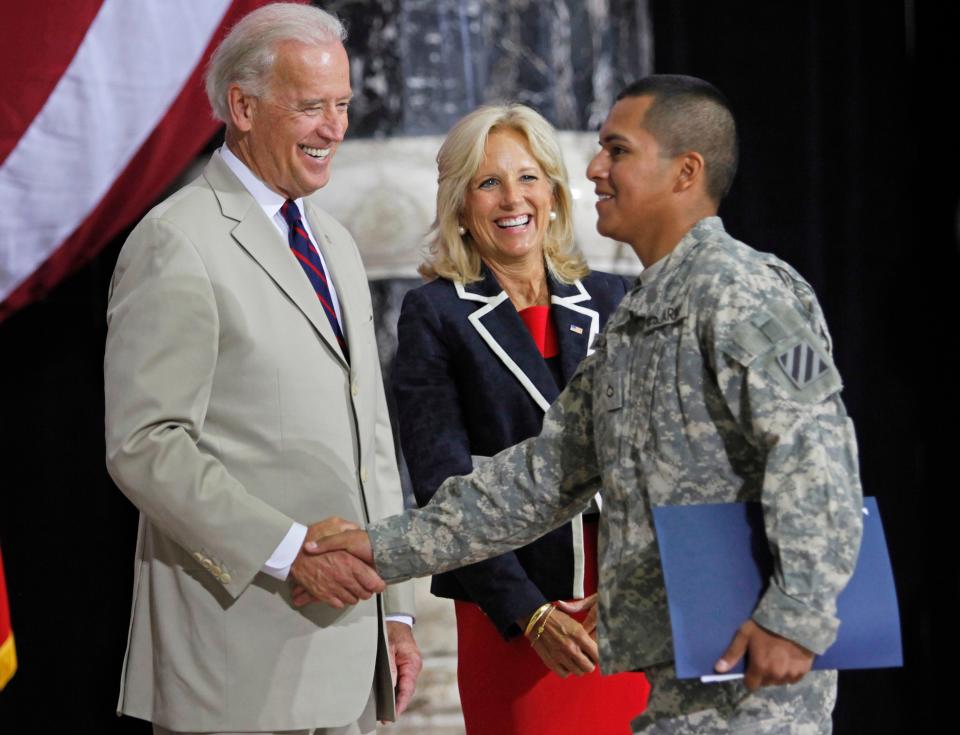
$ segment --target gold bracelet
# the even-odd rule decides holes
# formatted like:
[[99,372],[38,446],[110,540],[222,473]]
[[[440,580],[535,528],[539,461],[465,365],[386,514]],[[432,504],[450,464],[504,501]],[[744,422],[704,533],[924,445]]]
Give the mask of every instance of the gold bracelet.
[[546,623],[552,612],[556,610],[556,606],[552,605],[549,611],[543,616],[542,621],[537,631],[537,636],[531,644],[532,645],[538,641],[542,635],[545,629]]
[[524,636],[528,636],[538,620],[553,604],[552,602],[547,602],[540,606],[530,617],[524,631]]

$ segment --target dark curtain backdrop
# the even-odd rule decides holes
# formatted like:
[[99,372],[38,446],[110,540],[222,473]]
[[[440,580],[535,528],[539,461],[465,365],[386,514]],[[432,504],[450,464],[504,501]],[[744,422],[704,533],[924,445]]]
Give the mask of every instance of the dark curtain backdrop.
[[[956,44],[940,44],[941,28],[957,28],[957,9],[941,3],[709,3],[663,0],[652,3],[656,71],[690,73],[710,79],[728,94],[741,122],[743,157],[737,184],[722,211],[729,231],[747,243],[784,257],[812,282],[821,297],[834,337],[838,362],[846,382],[845,399],[858,428],[864,489],[879,498],[898,582],[907,665],[903,670],[844,673],[836,715],[837,733],[936,732],[935,711],[950,702],[932,667],[957,662],[958,638],[953,629],[960,576],[954,562],[954,517],[943,505],[957,481],[950,474],[957,412],[956,310],[951,287],[958,274],[957,126],[943,106],[956,85],[930,82],[957,68]],[[111,483],[103,467],[102,359],[106,288],[122,239],[42,302],[32,305],[0,325],[0,445],[5,467],[0,486],[0,531],[21,669],[0,696],[0,732],[149,732],[142,722],[114,717],[118,674],[126,639],[137,514]]]

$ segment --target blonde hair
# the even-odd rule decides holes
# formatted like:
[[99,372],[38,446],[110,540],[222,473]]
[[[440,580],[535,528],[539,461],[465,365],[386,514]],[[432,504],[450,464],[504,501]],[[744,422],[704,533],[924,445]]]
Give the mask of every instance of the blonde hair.
[[572,202],[566,170],[554,129],[539,113],[524,105],[513,104],[498,106],[482,106],[459,120],[449,132],[437,156],[438,172],[438,188],[435,220],[428,235],[426,261],[417,269],[426,278],[444,277],[464,284],[481,280],[481,260],[469,234],[459,235],[459,221],[469,183],[479,169],[484,157],[487,140],[493,131],[507,129],[517,131],[525,138],[532,154],[551,183],[556,219],[549,223],[544,239],[543,250],[547,266],[556,278],[565,283],[570,283],[590,272],[583,258],[573,244]]

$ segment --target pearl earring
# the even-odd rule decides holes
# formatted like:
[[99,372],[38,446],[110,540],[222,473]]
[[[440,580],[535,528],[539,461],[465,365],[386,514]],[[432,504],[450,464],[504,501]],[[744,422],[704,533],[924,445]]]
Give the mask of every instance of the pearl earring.
[[461,225],[459,226],[458,227],[458,234],[462,237],[466,234],[467,230]]
[[556,211],[552,210],[549,213],[549,219],[551,222],[556,221],[557,217],[557,215]]

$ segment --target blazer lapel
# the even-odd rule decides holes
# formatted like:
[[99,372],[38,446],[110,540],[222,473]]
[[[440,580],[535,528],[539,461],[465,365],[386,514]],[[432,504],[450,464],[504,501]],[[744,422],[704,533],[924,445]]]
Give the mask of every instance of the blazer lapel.
[[592,353],[592,344],[599,331],[599,312],[589,307],[592,297],[579,279],[572,284],[564,284],[555,279],[552,275],[548,275],[551,292],[552,314],[559,344],[561,360],[561,370],[565,381],[569,381],[584,357]]
[[468,316],[468,320],[495,355],[514,376],[542,410],[546,411],[559,393],[556,383],[527,329],[509,298],[489,269],[483,266],[484,281],[466,286],[455,281],[456,294],[463,300],[474,301],[483,305]]
[[204,176],[217,197],[224,216],[237,221],[232,233],[234,238],[251,256],[306,317],[343,366],[347,366],[332,329],[309,281],[304,275],[302,269],[290,252],[280,233],[218,155],[214,154],[204,171]]

